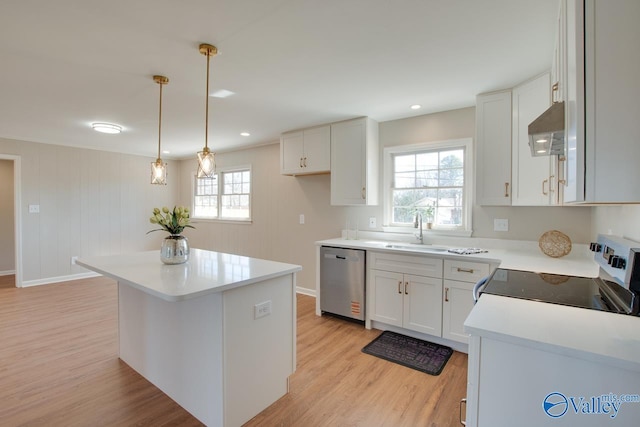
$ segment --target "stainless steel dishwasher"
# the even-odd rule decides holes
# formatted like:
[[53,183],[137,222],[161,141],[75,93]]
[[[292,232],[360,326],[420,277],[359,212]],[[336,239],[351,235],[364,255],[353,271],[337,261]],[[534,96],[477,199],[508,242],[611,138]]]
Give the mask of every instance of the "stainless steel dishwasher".
[[320,308],[322,312],[334,314],[361,321],[365,321],[365,260],[366,252],[362,250],[348,249],[322,246],[320,250],[321,263],[320,268]]

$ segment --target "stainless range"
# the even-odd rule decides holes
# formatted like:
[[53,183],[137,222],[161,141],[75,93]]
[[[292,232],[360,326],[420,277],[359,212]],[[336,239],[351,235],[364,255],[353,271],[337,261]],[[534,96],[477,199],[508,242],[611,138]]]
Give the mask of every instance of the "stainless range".
[[640,243],[617,237],[600,235],[597,241],[589,245],[594,254],[594,258],[600,267],[599,277],[594,278],[569,276],[513,270],[496,269],[480,290],[480,294],[484,293],[597,310],[634,315],[639,315],[640,287]]

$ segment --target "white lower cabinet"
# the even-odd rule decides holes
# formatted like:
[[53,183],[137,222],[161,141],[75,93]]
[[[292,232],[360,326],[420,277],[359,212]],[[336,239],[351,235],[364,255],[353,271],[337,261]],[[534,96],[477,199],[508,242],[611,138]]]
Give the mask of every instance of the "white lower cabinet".
[[468,336],[463,329],[464,322],[473,307],[472,291],[476,282],[490,273],[490,267],[488,263],[447,260],[418,255],[402,255],[369,251],[367,258],[369,269],[368,273],[367,292],[369,297],[367,315],[370,320],[467,344]]
[[370,286],[369,290],[372,294],[372,303],[373,311],[371,319],[412,330],[434,335],[440,335],[442,320],[442,306],[440,302],[442,293],[441,279],[371,269],[370,274]]
[[473,295],[473,288],[476,283],[483,278],[488,276],[491,270],[490,265],[486,263],[472,262],[457,260],[444,260],[444,293],[443,310],[442,337],[452,340],[468,344],[469,340],[469,335],[464,332],[463,327],[464,322],[474,306]]
[[469,335],[464,332],[463,327],[464,322],[473,307],[474,303],[472,294],[474,283],[463,282],[444,279],[444,299],[442,313],[443,318],[442,323],[442,337],[448,339],[468,344]]

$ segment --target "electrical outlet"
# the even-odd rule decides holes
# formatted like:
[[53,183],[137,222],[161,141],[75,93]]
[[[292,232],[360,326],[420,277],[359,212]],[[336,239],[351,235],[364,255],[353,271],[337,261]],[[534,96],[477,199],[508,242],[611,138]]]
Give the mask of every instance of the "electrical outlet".
[[78,256],[72,256],[70,261],[71,265],[75,265],[78,263],[76,263]]
[[272,308],[272,304],[271,300],[270,300],[254,305],[254,319],[257,319],[271,314]]
[[508,219],[494,219],[494,231],[504,231],[504,232],[508,231],[509,227],[509,223]]
[[377,222],[376,217],[370,217],[369,220],[369,228],[376,228],[377,226]]
[[40,211],[40,205],[35,205],[35,204],[33,205],[29,205],[29,213],[39,213]]

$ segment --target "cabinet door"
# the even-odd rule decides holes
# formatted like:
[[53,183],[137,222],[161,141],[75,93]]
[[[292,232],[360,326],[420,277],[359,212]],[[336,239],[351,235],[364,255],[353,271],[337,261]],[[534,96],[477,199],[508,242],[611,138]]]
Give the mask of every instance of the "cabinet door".
[[482,205],[505,206],[511,205],[511,91],[503,91],[489,94],[478,95],[476,103],[476,137],[477,177],[476,190],[477,204]]
[[640,203],[640,170],[638,163],[640,156],[640,85],[637,80],[640,75],[640,56],[637,51],[640,38],[640,0],[599,1],[589,0],[585,2],[585,117],[586,130],[585,177],[585,201],[603,203]]
[[299,132],[295,132],[283,134],[281,138],[280,155],[281,153],[281,174],[293,174],[300,173],[303,169],[302,165],[303,153],[303,145],[304,139],[302,130]]
[[528,125],[547,109],[551,104],[550,94],[551,90],[549,73],[544,74],[513,89],[512,94],[513,121],[512,130],[512,172],[513,192],[511,201],[513,206],[542,206],[550,204],[552,189],[550,185],[551,175],[549,165],[549,160],[547,156],[536,157],[532,156],[528,137]]
[[309,173],[330,172],[330,125],[321,127],[304,130],[303,161],[304,172]]
[[442,317],[442,337],[448,339],[464,343],[469,343],[469,336],[465,333],[463,328],[464,322],[474,306],[473,297],[473,291],[474,283],[449,280],[444,280],[444,293]]
[[331,205],[376,205],[378,201],[378,141],[377,122],[367,118],[361,118],[331,125]]
[[403,308],[404,282],[403,274],[376,270],[371,269],[369,278],[370,280],[368,292],[371,292],[371,307],[366,309],[371,311],[370,319],[401,327],[403,318],[402,314]]
[[441,279],[409,275],[404,275],[404,285],[403,289],[404,295],[403,326],[408,329],[437,336],[441,336],[442,330],[442,281]]

